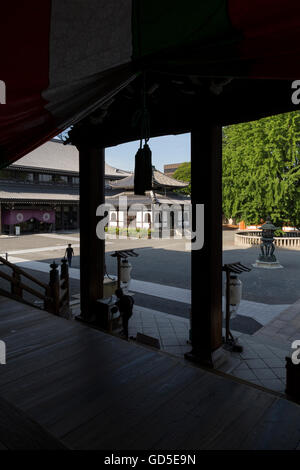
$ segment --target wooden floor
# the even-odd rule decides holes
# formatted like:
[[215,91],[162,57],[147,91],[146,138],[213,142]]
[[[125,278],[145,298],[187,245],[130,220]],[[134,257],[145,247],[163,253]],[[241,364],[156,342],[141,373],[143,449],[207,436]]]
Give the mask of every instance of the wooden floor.
[[[260,390],[191,366],[165,354],[136,345],[86,327],[76,322],[68,321],[0,297],[0,338],[7,344],[7,365],[0,365],[0,417],[7,415],[1,420],[0,433],[0,448],[51,448],[62,445],[75,449],[105,449],[109,450],[150,449],[186,450],[193,449],[296,449],[300,441],[300,406]],[[25,430],[23,436],[18,430],[32,427],[34,422],[36,426],[31,435],[33,442],[29,442]],[[6,430],[16,425],[16,439],[8,439]],[[19,419],[23,423],[21,428],[16,424]],[[35,443],[36,432],[39,437]]]

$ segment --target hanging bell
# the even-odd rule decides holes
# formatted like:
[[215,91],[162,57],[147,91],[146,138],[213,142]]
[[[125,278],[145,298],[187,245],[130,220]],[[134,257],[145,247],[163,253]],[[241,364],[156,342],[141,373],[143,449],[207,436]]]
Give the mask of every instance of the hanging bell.
[[152,153],[147,143],[145,143],[144,147],[139,149],[136,154],[135,157],[134,185],[134,194],[139,195],[144,195],[146,190],[152,190]]
[[147,190],[151,190],[152,188],[152,153],[150,148],[146,142],[143,149],[143,154],[145,165],[145,171],[144,175],[145,181],[145,189]]

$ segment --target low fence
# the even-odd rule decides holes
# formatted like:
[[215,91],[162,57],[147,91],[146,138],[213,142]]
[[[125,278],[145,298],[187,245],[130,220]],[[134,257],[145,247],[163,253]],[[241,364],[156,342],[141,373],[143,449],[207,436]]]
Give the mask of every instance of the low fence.
[[[287,232],[282,236],[278,237],[274,237],[274,243],[276,247],[291,249],[296,250],[300,250],[300,231],[290,231],[292,232]],[[253,245],[261,245],[261,230],[256,230],[254,231],[241,231],[235,233],[235,245],[242,246],[247,246],[249,247]]]
[[[54,261],[50,266],[49,283],[45,283],[38,278],[31,275],[26,271],[16,265],[11,263],[5,258],[0,256],[0,264],[7,269],[0,269],[0,279],[5,280],[7,285],[1,285],[0,290],[0,295],[2,295],[46,311],[66,318],[70,318],[69,297],[69,277],[67,260],[64,258],[61,263],[61,272],[59,275],[58,266]],[[24,293],[30,294],[31,298],[25,298]],[[35,303],[31,297],[36,298],[40,305]]]

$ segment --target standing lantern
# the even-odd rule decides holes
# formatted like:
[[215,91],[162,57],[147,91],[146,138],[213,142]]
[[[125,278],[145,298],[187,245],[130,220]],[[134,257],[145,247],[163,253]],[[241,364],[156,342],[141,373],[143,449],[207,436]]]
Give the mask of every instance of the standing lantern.
[[131,274],[132,266],[129,262],[127,258],[121,260],[120,273],[120,280],[122,283],[126,283],[126,288],[128,289],[131,278]]
[[232,306],[230,313],[230,318],[234,318],[237,314],[237,311],[242,298],[242,282],[239,278],[237,274],[230,274],[229,291],[229,301],[231,308]]
[[269,269],[276,268],[280,268],[284,267],[278,262],[274,253],[275,252],[274,237],[275,231],[280,227],[275,227],[272,223],[269,217],[268,217],[266,222],[260,227],[262,231],[261,237],[260,254],[256,262],[253,266],[257,268],[265,268]]
[[119,250],[110,255],[117,258],[117,270],[118,274],[117,279],[117,289],[121,288],[121,282],[126,284],[126,288],[128,289],[129,283],[131,279],[131,276],[132,266],[128,261],[128,257],[131,256],[136,257],[139,255],[132,249],[128,249],[130,250]]
[[[223,337],[224,347],[233,351],[240,352],[244,349],[233,336],[230,330],[230,319],[234,317],[236,313],[238,307],[241,301],[242,293],[242,283],[237,275],[252,270],[246,266],[242,265],[239,261],[235,263],[227,264],[223,265],[222,269],[226,274],[226,292],[225,299],[226,303],[225,316],[225,337]],[[232,310],[234,310],[234,315],[232,315]]]

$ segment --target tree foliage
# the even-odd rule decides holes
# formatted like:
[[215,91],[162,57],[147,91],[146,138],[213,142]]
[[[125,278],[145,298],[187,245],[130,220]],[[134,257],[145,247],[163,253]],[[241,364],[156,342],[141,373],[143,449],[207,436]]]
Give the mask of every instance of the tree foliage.
[[[191,163],[189,162],[184,162],[186,163],[182,163],[174,173],[173,178],[177,179],[178,180],[190,183],[191,181]],[[185,188],[183,188],[175,191],[189,195],[191,195],[191,184],[190,184]]]
[[247,223],[258,224],[269,215],[275,225],[291,224],[300,227],[300,112],[293,112],[270,117],[255,121],[229,126],[223,128],[223,211],[226,218],[235,217],[238,221],[243,220]]

